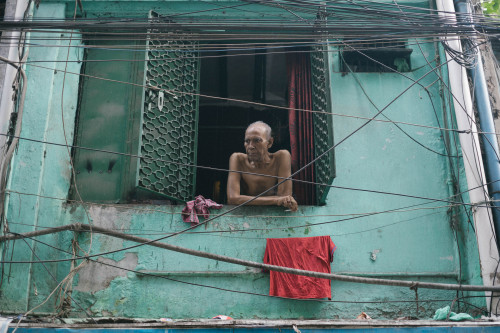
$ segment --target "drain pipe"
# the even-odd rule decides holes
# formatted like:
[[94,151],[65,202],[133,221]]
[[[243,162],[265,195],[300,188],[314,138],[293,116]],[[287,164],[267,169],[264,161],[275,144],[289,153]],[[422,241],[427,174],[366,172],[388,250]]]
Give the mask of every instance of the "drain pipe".
[[[496,236],[497,247],[500,248],[500,237],[498,237],[500,230],[500,156],[499,149],[489,97],[480,50],[476,48],[475,64],[470,70],[470,74],[474,87],[475,99],[479,116],[481,131],[486,133],[480,134],[483,140],[483,145],[485,160],[485,165],[490,194],[493,219],[495,229],[497,237]],[[463,0],[455,1],[456,11],[461,14],[458,20],[461,20],[472,23],[472,10],[467,2]]]

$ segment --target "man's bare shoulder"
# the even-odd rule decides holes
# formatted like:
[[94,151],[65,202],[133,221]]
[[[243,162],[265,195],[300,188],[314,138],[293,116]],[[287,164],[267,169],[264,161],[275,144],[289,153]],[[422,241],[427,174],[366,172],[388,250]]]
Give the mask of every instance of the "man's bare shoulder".
[[234,152],[236,153],[232,153],[230,159],[239,160],[237,161],[244,160],[247,158],[247,154],[239,152]]
[[291,159],[291,155],[289,151],[284,149],[282,150],[280,150],[274,153],[275,157],[280,160]]
[[238,152],[234,152],[230,157],[230,162],[232,161],[239,167],[243,165],[247,159],[247,154]]

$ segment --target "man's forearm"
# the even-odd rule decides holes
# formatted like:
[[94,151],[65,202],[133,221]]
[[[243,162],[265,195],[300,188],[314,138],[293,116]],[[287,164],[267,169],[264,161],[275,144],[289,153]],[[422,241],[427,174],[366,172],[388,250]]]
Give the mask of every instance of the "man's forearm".
[[263,196],[256,198],[254,196],[240,195],[235,197],[228,200],[228,204],[234,205],[238,205],[244,203],[249,200],[250,200],[254,198],[256,199],[252,201],[247,204],[248,205],[279,205],[279,199],[283,197],[279,196]]

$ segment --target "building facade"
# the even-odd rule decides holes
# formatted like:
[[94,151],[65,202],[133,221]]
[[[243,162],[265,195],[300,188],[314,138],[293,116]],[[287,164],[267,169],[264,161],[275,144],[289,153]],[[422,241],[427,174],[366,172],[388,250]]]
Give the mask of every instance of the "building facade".
[[[445,304],[477,316],[489,312],[491,299],[482,292],[413,288],[332,280],[332,299],[300,300],[269,297],[269,273],[253,268],[161,249],[93,230],[99,228],[196,250],[256,262],[263,261],[267,238],[330,236],[336,246],[331,273],[370,278],[471,285],[494,285],[495,273],[489,261],[498,259],[492,224],[476,217],[489,198],[485,192],[483,204],[470,199],[467,167],[484,176],[479,154],[472,156],[464,153],[461,135],[472,137],[475,131],[465,133],[457,123],[457,92],[450,81],[449,59],[439,35],[369,33],[377,19],[414,19],[419,15],[431,16],[437,5],[433,1],[417,1],[363,6],[314,2],[300,6],[297,2],[217,1],[45,1],[30,5],[26,13],[21,56],[26,77],[26,94],[17,93],[17,112],[20,98],[24,97],[21,119],[4,119],[3,128],[8,131],[7,144],[12,144],[16,126],[21,128],[7,175],[2,228],[4,235],[22,234],[80,223],[92,228],[78,231],[67,230],[40,236],[1,242],[2,251],[0,313],[17,314],[32,311],[43,316],[153,318],[209,318],[222,314],[237,319],[332,319],[355,318],[362,311],[379,320],[406,317],[429,318]],[[309,149],[311,165],[302,173],[308,187],[295,182],[294,192],[301,193],[298,213],[273,206],[227,206],[210,212],[213,219],[193,229],[181,219],[184,203],[201,194],[225,205],[228,158],[233,151],[242,151],[245,126],[260,119],[274,127],[275,149],[287,149],[299,155]],[[294,151],[289,131],[294,107],[301,136]],[[291,89],[304,98],[291,108]],[[310,163],[302,159],[292,172]],[[297,73],[296,85],[291,84],[291,72]]]

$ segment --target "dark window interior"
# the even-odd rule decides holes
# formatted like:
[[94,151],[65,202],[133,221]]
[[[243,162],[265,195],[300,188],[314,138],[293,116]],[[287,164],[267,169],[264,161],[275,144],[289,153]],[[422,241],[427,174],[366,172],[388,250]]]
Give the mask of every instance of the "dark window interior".
[[346,45],[341,52],[341,71],[346,73],[353,72],[392,72],[391,69],[401,72],[407,72],[411,71],[411,67],[410,56],[413,50],[406,47],[405,41],[382,41],[380,42],[369,42]]
[[[0,0],[0,17],[3,18],[4,18],[5,14],[6,0]],[[0,30],[0,35],[1,37],[2,33]]]
[[[271,105],[286,106],[287,79],[285,53],[264,53],[260,51],[245,51],[245,55],[239,55],[242,51],[214,53],[210,53],[210,57],[202,57],[201,63],[200,90],[201,95],[218,96],[225,98],[256,102]],[[244,152],[243,142],[245,130],[250,123],[261,120],[269,124],[273,130],[274,143],[271,152],[281,149],[290,149],[288,126],[288,110],[280,109],[221,99],[199,97],[198,165],[223,169],[227,169],[230,155],[234,152]],[[226,203],[227,172],[199,169],[197,173],[197,193],[221,203]]]

